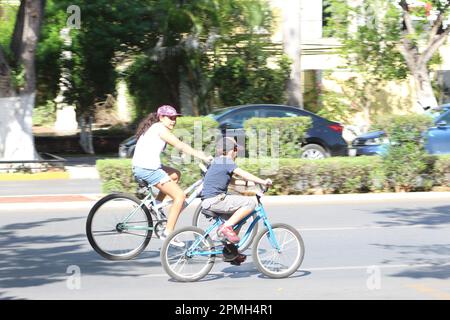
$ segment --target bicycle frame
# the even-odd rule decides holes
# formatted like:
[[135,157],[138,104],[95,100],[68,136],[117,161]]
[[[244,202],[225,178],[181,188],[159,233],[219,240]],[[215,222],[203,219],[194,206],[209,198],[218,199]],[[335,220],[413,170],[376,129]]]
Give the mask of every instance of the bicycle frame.
[[[257,217],[254,219],[244,235],[240,240],[240,241],[237,245],[237,249],[247,240],[251,233],[255,225],[261,220],[269,232],[269,240],[273,247],[277,249],[279,253],[281,250],[277,242],[275,237],[270,223],[268,219],[267,214],[261,202],[258,196],[258,201],[259,205],[255,209],[255,210],[248,215],[232,228],[236,230],[241,227],[248,219],[254,215]],[[185,255],[190,256],[199,255],[203,256],[216,255],[222,254],[223,249],[223,245],[219,246],[220,250],[218,249],[214,251],[194,251],[203,240],[208,237],[211,232],[216,229],[224,222],[222,218],[218,217],[215,220],[214,224],[207,228],[203,235],[194,242],[187,251]]]
[[[174,200],[170,200],[160,204],[156,204],[156,200],[151,191],[144,199],[143,199],[141,201],[140,205],[133,210],[124,220],[121,224],[125,230],[153,230],[153,227],[146,227],[132,226],[127,224],[131,218],[135,215],[138,210],[144,205],[148,208],[150,207],[154,210],[157,215],[160,209],[164,208],[170,205]],[[203,177],[195,182],[190,186],[183,191],[187,195],[191,193],[189,197],[185,200],[185,204],[182,209],[183,210],[193,202],[197,198],[201,191],[203,186]]]

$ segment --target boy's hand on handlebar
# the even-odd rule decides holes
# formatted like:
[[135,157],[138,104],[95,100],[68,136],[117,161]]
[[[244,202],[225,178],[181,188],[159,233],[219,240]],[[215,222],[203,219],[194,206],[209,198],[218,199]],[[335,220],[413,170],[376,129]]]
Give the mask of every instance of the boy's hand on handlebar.
[[264,186],[268,187],[272,185],[273,184],[271,179],[266,179],[264,183]]

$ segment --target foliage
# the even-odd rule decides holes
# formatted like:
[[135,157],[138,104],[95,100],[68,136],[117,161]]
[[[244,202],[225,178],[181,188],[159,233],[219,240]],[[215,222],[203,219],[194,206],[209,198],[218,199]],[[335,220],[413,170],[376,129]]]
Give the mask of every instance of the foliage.
[[[214,155],[214,145],[216,138],[220,135],[220,131],[218,129],[218,123],[210,117],[196,117],[184,116],[178,118],[176,126],[172,133],[181,140],[197,150],[203,150],[206,154]],[[170,161],[184,163],[189,163],[193,158],[189,156],[185,155],[182,156],[182,153],[171,146],[169,144],[165,153],[167,158],[171,158]],[[183,157],[182,161],[174,160],[172,156],[179,157]]]
[[[167,0],[158,2],[154,7],[155,31],[158,35],[159,43],[148,45],[149,49],[144,56],[140,56],[127,71],[130,90],[135,97],[135,102],[142,113],[147,113],[163,102],[179,106],[184,104],[191,105],[195,116],[210,113],[212,105],[224,105],[235,104],[242,101],[281,101],[287,65],[286,59],[280,59],[275,63],[282,67],[281,71],[270,69],[266,67],[270,54],[265,51],[270,38],[271,11],[266,1],[252,0],[226,0],[186,2],[182,4]],[[232,83],[247,83],[238,90],[229,83],[230,79],[234,79]],[[226,78],[230,73],[234,74],[233,78]],[[243,60],[244,55],[247,59]]]
[[[382,159],[377,156],[368,156],[364,157],[337,157],[329,158],[319,161],[300,159],[276,159],[270,158],[248,159],[237,159],[238,166],[247,171],[263,178],[270,178],[274,183],[267,194],[272,195],[317,194],[333,194],[379,192],[387,192],[392,191],[383,184],[385,178],[382,168]],[[136,184],[132,181],[131,164],[131,159],[113,159],[109,160],[97,160],[97,166],[102,182],[102,192],[123,191],[132,193],[136,192]],[[426,177],[426,183],[415,184],[409,191],[417,191],[430,190],[432,186],[450,187],[450,156],[439,156],[436,161],[426,161],[429,168],[425,170],[432,173]],[[169,164],[181,170],[181,187],[185,188],[200,178],[200,169],[193,163],[188,164]],[[401,191],[399,187],[396,191]]]
[[122,192],[135,193],[137,185],[132,174],[131,163],[131,159],[105,159],[103,160],[97,160],[96,167],[102,182],[102,192],[106,193],[117,192]]
[[336,37],[341,40],[342,46],[339,51],[351,68],[359,73],[363,74],[366,80],[374,81],[398,79],[403,79],[407,76],[408,70],[403,58],[398,49],[398,45],[401,37],[401,29],[399,25],[401,17],[401,12],[394,2],[387,0],[369,0],[365,1],[360,5],[353,6],[346,1],[332,0],[328,0],[329,5],[326,10],[331,14],[325,29],[325,33]]
[[434,177],[435,182],[436,180],[436,185],[448,187],[450,187],[450,155],[441,155],[443,156],[439,156],[434,165],[434,171],[433,169]]
[[[70,88],[66,93],[66,97],[69,103],[76,105],[78,114],[93,113],[96,102],[105,100],[107,94],[114,93],[117,76],[116,67],[124,55],[129,55],[135,52],[144,39],[154,38],[151,31],[153,28],[149,5],[153,2],[149,0],[132,0],[125,2],[117,0],[108,1],[104,0],[93,1],[81,0],[49,0],[47,3],[46,14],[38,57],[40,68],[40,94],[44,100],[56,97],[58,87],[60,68],[65,67],[71,71]],[[71,29],[72,44],[69,49],[72,53],[72,61],[66,65],[62,65],[60,56],[64,46],[59,36],[60,31],[69,17],[65,10],[71,5],[78,5],[82,10],[81,29]]]
[[374,125],[374,129],[384,130],[390,141],[387,154],[383,156],[383,171],[386,173],[387,185],[390,189],[397,189],[408,191],[415,187],[419,182],[423,184],[430,182],[418,181],[419,177],[430,174],[428,162],[430,159],[425,150],[423,140],[423,133],[432,123],[432,118],[426,115],[407,115],[403,116],[387,116],[379,118]]
[[56,106],[53,100],[48,100],[46,104],[35,107],[33,111],[32,121],[34,126],[41,126],[50,125],[54,123],[56,119],[56,112],[55,114]]
[[8,57],[10,54],[10,43],[12,34],[13,34],[16,17],[18,9],[18,6],[9,4],[5,4],[1,3],[0,6],[0,45],[5,52]]
[[285,55],[277,57],[275,69],[267,66],[267,62],[270,57],[270,53],[264,50],[264,43],[257,41],[242,48],[238,47],[235,52],[227,55],[226,62],[217,67],[214,72],[213,82],[218,92],[218,105],[224,105],[229,106],[246,104],[251,103],[267,103],[282,104],[286,102],[286,83],[289,78],[290,72],[290,61]]
[[[271,156],[275,158],[297,158],[301,156],[300,148],[306,133],[312,123],[311,117],[303,117],[281,118],[270,117],[266,118],[252,118],[244,122],[244,128],[246,132],[247,141],[246,145],[252,150],[252,142],[258,142],[254,151],[259,155],[264,152],[266,148],[269,149],[269,144]],[[277,147],[279,148],[277,153]]]

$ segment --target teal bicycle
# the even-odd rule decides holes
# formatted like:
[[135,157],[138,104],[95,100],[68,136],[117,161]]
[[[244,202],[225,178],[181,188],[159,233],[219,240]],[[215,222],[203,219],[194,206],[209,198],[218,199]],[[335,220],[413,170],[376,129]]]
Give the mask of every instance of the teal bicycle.
[[[172,205],[172,200],[156,203],[155,195],[150,187],[143,181],[138,181],[139,185],[137,194],[142,195],[140,199],[132,195],[123,193],[114,193],[107,195],[96,202],[89,213],[86,224],[86,232],[88,240],[93,249],[103,257],[109,260],[128,260],[134,258],[144,251],[151,239],[153,233],[158,239],[165,228],[167,220],[165,212],[165,208]],[[198,197],[203,187],[203,176],[184,191],[187,196],[184,209]],[[207,169],[201,162],[199,166],[204,176]]]
[[[217,256],[223,256],[225,261],[237,256],[242,249],[242,244],[246,244],[259,220],[262,220],[265,227],[256,237],[253,242],[252,255],[253,260],[258,270],[265,275],[271,278],[283,278],[288,277],[298,270],[303,260],[305,251],[303,240],[299,232],[292,226],[282,223],[270,223],[260,199],[267,190],[260,186],[256,196],[259,204],[256,209],[234,227],[235,230],[240,229],[247,220],[254,219],[237,245],[233,245],[222,239],[217,238],[217,229],[224,221],[220,215],[212,211],[202,210],[203,214],[210,217],[214,222],[206,230],[193,226],[182,228],[170,235],[164,242],[160,254],[163,267],[167,274],[174,279],[184,282],[191,282],[200,280],[210,272]],[[172,244],[172,240],[185,243],[184,247]]]

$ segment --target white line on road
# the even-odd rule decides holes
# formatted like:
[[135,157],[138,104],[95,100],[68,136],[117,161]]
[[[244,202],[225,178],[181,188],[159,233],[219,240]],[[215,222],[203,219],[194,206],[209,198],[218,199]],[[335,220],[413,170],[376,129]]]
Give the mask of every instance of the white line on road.
[[[429,225],[423,224],[416,224],[414,225],[398,225],[376,226],[359,226],[337,227],[323,227],[309,228],[297,227],[295,228],[299,231],[335,231],[356,230],[379,229],[391,229],[389,228],[398,229],[409,229],[430,227]],[[439,227],[446,226],[443,224],[439,224]],[[450,227],[449,223],[447,227]]]

